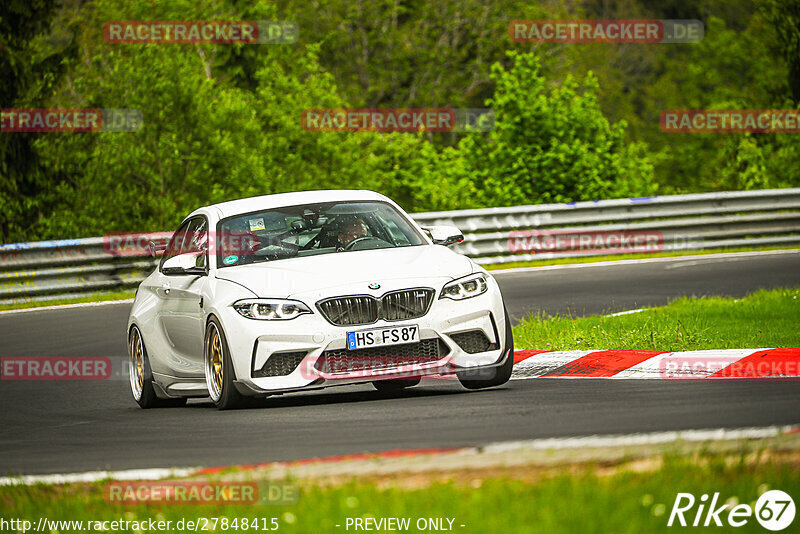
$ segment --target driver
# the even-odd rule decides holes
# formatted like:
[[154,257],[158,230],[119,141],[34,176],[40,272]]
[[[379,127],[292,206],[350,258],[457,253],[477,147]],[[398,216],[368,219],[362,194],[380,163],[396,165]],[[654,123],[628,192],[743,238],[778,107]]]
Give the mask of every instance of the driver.
[[369,227],[362,219],[358,218],[348,219],[340,228],[337,238],[340,247],[344,249],[351,243],[357,239],[370,235]]

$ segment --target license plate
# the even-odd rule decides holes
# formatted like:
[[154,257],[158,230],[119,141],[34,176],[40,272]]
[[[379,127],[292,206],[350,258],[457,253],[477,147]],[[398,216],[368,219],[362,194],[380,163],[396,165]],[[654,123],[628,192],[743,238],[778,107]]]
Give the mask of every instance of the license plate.
[[347,348],[351,350],[369,347],[395,345],[420,342],[419,329],[417,325],[407,325],[403,326],[388,327],[357,331],[351,332],[347,332]]

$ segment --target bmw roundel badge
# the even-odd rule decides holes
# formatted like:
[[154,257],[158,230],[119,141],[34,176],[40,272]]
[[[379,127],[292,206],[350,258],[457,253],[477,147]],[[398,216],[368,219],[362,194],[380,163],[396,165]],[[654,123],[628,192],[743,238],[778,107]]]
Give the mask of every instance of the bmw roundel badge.
[[367,286],[371,289],[376,290],[381,288],[380,284],[376,283],[372,283]]

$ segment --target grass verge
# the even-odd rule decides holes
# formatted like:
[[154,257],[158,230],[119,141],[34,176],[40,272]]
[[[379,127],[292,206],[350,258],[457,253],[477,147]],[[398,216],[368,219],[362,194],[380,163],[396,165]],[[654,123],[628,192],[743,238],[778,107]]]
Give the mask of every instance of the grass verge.
[[135,290],[124,290],[126,291],[103,292],[91,294],[92,295],[70,298],[66,298],[43,301],[22,302],[7,304],[0,304],[0,311],[24,309],[62,305],[120,300],[130,299],[134,297]]
[[[169,532],[186,532],[191,529],[175,529],[180,519],[217,518],[259,520],[259,527],[275,518],[279,531],[295,533],[346,532],[347,518],[410,518],[410,532],[418,532],[417,520],[431,518],[453,519],[452,530],[458,532],[633,533],[670,531],[667,522],[678,492],[692,493],[697,499],[703,494],[720,493],[719,502],[753,504],[768,489],[779,489],[796,498],[800,495],[800,451],[796,446],[772,449],[742,441],[733,452],[718,452],[705,449],[685,454],[664,448],[660,453],[634,460],[583,462],[552,467],[531,465],[483,470],[463,469],[427,477],[417,472],[372,479],[353,478],[331,485],[295,481],[300,489],[297,504],[277,506],[231,505],[117,505],[104,501],[103,483],[85,484],[0,487],[0,514],[4,518],[22,518],[35,524],[43,517],[51,521],[83,521],[83,532],[89,520],[171,521]],[[764,532],[753,516],[740,532]],[[75,524],[54,529],[61,533],[78,531]],[[412,476],[414,484],[394,483]],[[217,531],[239,531],[244,529],[217,527]],[[697,506],[685,515],[692,522]],[[117,531],[141,533],[134,527]]]
[[791,289],[761,290],[739,299],[711,297],[705,298],[680,298],[663,307],[648,309],[642,312],[618,316],[591,316],[579,318],[564,316],[530,315],[514,328],[514,345],[520,348],[546,350],[571,350],[616,349],[673,351],[735,348],[800,347],[800,287]]

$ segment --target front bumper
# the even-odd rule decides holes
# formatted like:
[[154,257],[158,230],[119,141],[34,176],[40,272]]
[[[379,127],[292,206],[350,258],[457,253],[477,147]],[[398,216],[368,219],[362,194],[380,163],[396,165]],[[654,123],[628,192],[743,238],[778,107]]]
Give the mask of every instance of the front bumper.
[[[439,290],[427,314],[421,318],[395,322],[379,321],[369,325],[340,327],[330,324],[314,306],[313,302],[305,301],[315,312],[287,321],[264,321],[245,319],[230,307],[219,311],[226,333],[240,391],[251,394],[273,393],[415,376],[452,375],[459,370],[483,368],[501,364],[508,355],[504,354],[506,326],[502,297],[495,281],[487,276],[489,288],[483,295],[460,301],[438,298]],[[412,345],[394,345],[375,352],[346,351],[346,336],[348,331],[405,325],[418,324],[421,340],[439,340],[439,350],[433,358],[429,349],[425,358],[414,358]],[[254,373],[272,358],[292,358],[291,372],[280,376],[254,377]],[[464,339],[456,334],[482,332],[488,344],[487,349],[477,353],[474,345],[463,347]],[[273,361],[269,368],[288,370],[283,361],[278,365]],[[430,348],[431,341],[424,344]]]

